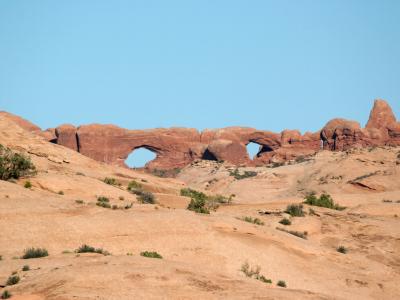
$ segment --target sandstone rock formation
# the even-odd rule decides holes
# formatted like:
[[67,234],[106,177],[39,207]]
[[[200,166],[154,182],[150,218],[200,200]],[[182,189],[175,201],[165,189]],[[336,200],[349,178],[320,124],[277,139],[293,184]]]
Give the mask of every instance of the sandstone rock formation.
[[[313,133],[308,132],[303,135],[297,130],[284,130],[281,134],[244,127],[231,127],[220,129],[207,129],[200,133],[196,129],[180,128],[140,130],[130,130],[111,125],[92,124],[77,127],[67,124],[44,131],[31,123],[19,117],[3,112],[0,115],[11,119],[25,129],[41,135],[50,141],[70,148],[98,161],[121,166],[125,166],[125,160],[132,151],[139,148],[145,148],[156,153],[156,158],[147,164],[146,168],[168,170],[185,166],[197,159],[202,159],[224,161],[237,165],[255,166],[295,159],[300,156],[312,155],[322,149],[334,151],[342,151],[354,147],[364,147],[390,145],[395,146],[400,144],[400,127],[388,103],[383,100],[376,100],[365,129],[358,122],[342,119],[334,119],[328,122],[320,131]],[[254,159],[249,158],[245,145],[252,142],[260,145],[259,151]]]

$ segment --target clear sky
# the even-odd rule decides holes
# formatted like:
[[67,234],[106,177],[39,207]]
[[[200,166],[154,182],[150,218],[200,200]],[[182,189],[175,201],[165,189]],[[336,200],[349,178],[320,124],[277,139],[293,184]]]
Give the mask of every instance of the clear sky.
[[400,1],[396,0],[279,0],[273,1],[197,0],[166,1],[102,0],[24,0],[0,0],[0,110],[5,110],[25,117],[43,128],[54,127],[62,123],[82,124],[93,123],[111,123],[131,129],[180,126],[202,129],[237,125],[277,131],[286,128],[317,131],[331,118],[338,117],[353,119],[365,124],[374,98],[387,99],[400,119]]

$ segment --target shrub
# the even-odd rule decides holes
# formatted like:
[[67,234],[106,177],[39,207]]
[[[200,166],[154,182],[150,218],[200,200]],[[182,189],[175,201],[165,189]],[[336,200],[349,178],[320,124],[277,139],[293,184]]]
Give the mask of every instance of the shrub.
[[271,279],[267,279],[264,275],[260,275],[257,279],[265,283],[267,283],[272,284],[272,280]]
[[115,210],[119,209],[118,208],[118,205],[114,205],[116,204],[112,205],[112,209]]
[[205,207],[206,203],[206,201],[205,199],[201,199],[191,198],[191,200],[187,208],[189,210],[194,211],[197,213],[210,214],[210,211]]
[[153,175],[156,176],[164,178],[168,176],[168,172],[166,170],[158,169],[153,169],[152,172]]
[[30,158],[18,153],[14,153],[11,149],[7,148],[0,144],[0,179],[2,180],[17,179],[23,176],[33,175],[36,171],[35,167],[31,161]]
[[119,196],[119,200],[123,201],[124,199],[124,197],[123,196]]
[[80,204],[84,204],[84,201],[82,200],[75,200],[75,203]]
[[287,218],[284,218],[280,220],[279,223],[283,225],[291,225],[291,221]]
[[264,275],[260,275],[261,267],[259,266],[254,267],[256,268],[251,267],[250,269],[250,266],[247,261],[241,266],[241,271],[248,277],[256,279],[261,281],[265,283],[272,283],[272,281],[271,280],[266,278]]
[[26,181],[24,185],[24,187],[29,189],[30,187],[31,189],[32,185],[30,181]]
[[272,162],[271,168],[277,168],[285,165],[285,163],[283,162],[274,162],[273,164]]
[[304,217],[303,205],[301,204],[290,204],[292,205],[288,205],[285,211],[287,213],[293,217]]
[[60,195],[64,195],[64,193],[61,189],[58,193]]
[[190,197],[191,200],[187,208],[189,210],[196,211],[194,212],[200,213],[209,214],[211,210],[216,210],[219,206],[219,204],[226,204],[231,202],[234,196],[233,194],[228,198],[221,195],[209,196],[202,192],[197,191],[189,188],[181,189],[180,194],[182,196]]
[[23,254],[22,259],[26,259],[37,258],[45,257],[49,255],[47,250],[44,248],[35,248],[31,247],[33,248],[29,248],[24,251],[24,256]]
[[6,285],[8,286],[17,284],[20,281],[20,277],[17,275],[14,275],[10,276],[7,280]]
[[337,249],[337,252],[344,254],[345,254],[349,251],[348,250],[347,248],[343,246],[339,246]]
[[120,186],[121,184],[114,178],[110,178],[106,177],[103,181],[104,181],[104,183],[111,185],[116,185]]
[[97,199],[98,202],[103,202],[108,203],[109,202],[109,198],[103,196],[99,196]]
[[140,255],[145,257],[152,258],[162,259],[162,256],[156,252],[144,251],[145,252],[141,252]]
[[301,232],[297,231],[285,230],[287,229],[277,227],[276,229],[290,234],[298,237],[303,239],[307,239],[308,232],[307,231]]
[[12,297],[12,294],[8,291],[6,290],[5,289],[1,295],[1,299],[8,299]]
[[96,253],[105,255],[106,256],[111,254],[108,251],[104,250],[101,248],[97,248],[90,246],[86,244],[81,245],[79,248],[74,251],[77,253]]
[[135,191],[141,191],[143,190],[143,186],[139,183],[134,180],[132,180],[128,185],[127,190],[133,193],[135,193]]
[[30,269],[29,265],[24,265],[22,269],[22,271],[29,271]]
[[304,203],[309,205],[314,206],[329,208],[329,209],[342,210],[346,207],[342,207],[335,203],[330,195],[324,193],[318,198],[315,193],[310,193],[312,194],[307,195],[305,199]]
[[111,208],[111,205],[109,203],[109,199],[107,197],[101,196],[97,198],[97,202],[96,205],[102,207],[107,208]]
[[192,198],[187,208],[189,210],[190,210],[194,211],[198,213],[209,214],[210,212],[208,208],[206,207],[207,195],[201,192],[199,192],[189,188],[183,188],[185,189],[181,189],[180,193],[183,197],[184,196]]
[[235,179],[240,180],[247,178],[254,177],[258,175],[258,173],[254,171],[244,171],[243,174],[240,174],[238,168],[236,168],[233,172],[231,171],[230,170],[229,175],[234,177]]
[[153,193],[145,191],[144,191],[139,195],[138,199],[141,203],[150,204],[155,204],[155,197]]
[[189,188],[184,188],[180,190],[180,195],[183,196],[194,198],[205,199],[207,198],[207,195],[202,192],[197,191]]
[[277,284],[277,286],[285,288],[287,287],[286,282],[282,280],[279,280]]
[[254,269],[249,267],[251,266],[249,264],[247,261],[241,266],[241,271],[248,277],[253,277],[255,275],[259,275],[260,271],[261,271],[261,267],[260,266],[256,266]]
[[256,218],[254,218],[247,216],[244,217],[240,220],[242,220],[246,222],[252,223],[258,225],[264,225],[264,221],[263,223],[260,219]]
[[103,202],[97,202],[96,205],[104,208],[111,208],[111,205],[109,203]]

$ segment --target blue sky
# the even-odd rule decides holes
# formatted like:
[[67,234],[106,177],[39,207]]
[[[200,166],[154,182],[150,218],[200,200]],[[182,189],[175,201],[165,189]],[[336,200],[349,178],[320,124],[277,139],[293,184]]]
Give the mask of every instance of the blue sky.
[[62,123],[82,124],[93,123],[112,123],[131,129],[180,126],[202,129],[237,125],[277,131],[287,128],[317,131],[331,118],[338,117],[353,119],[365,124],[374,98],[380,97],[388,100],[400,118],[400,1],[338,0],[215,1],[173,1],[126,1],[76,0],[60,1],[1,0],[0,5],[0,108],[25,117],[43,128],[54,127]]

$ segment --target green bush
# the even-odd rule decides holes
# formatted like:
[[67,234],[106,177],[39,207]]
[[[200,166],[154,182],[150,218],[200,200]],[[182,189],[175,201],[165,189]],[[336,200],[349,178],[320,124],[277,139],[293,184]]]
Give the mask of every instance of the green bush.
[[133,181],[129,182],[127,189],[129,191],[136,189],[142,189],[142,185],[134,180],[131,180]]
[[26,181],[24,185],[24,187],[29,189],[30,187],[31,189],[32,185],[30,181]]
[[261,268],[260,266],[256,266],[255,268],[251,267],[250,269],[250,266],[247,261],[241,266],[241,271],[248,277],[253,278],[265,283],[272,283],[272,280],[268,279],[263,275],[260,274]]
[[242,217],[241,221],[242,220],[246,222],[252,223],[258,225],[264,225],[264,221],[263,223],[260,219],[256,218],[253,218],[249,216],[244,216],[246,217]]
[[6,290],[5,289],[1,295],[1,299],[8,299],[12,297],[12,294],[8,291]]
[[187,208],[189,210],[197,212],[195,213],[210,214],[210,211],[205,207],[206,203],[206,200],[204,199],[200,199],[192,198]]
[[208,208],[206,206],[207,199],[207,195],[201,192],[199,192],[189,188],[183,188],[185,189],[181,189],[180,193],[183,197],[184,196],[192,198],[187,208],[189,210],[194,211],[198,213],[209,214],[210,212]]
[[141,252],[140,255],[145,257],[152,258],[162,259],[162,256],[156,252],[144,251],[145,252]]
[[257,278],[255,278],[265,283],[272,284],[272,280],[271,279],[267,279],[264,275],[261,275]]
[[29,271],[30,269],[29,265],[24,265],[22,269],[22,271]]
[[240,180],[247,178],[254,177],[258,175],[258,173],[254,171],[244,171],[243,174],[240,174],[239,170],[237,167],[234,171],[230,171],[229,174],[229,175],[234,177],[235,179]]
[[288,205],[285,211],[287,213],[293,217],[304,217],[305,214],[303,210],[303,205],[301,204],[290,204],[292,205]]
[[315,193],[310,193],[312,194],[307,195],[305,199],[304,203],[309,205],[314,206],[329,208],[329,209],[342,210],[346,207],[342,207],[335,203],[330,195],[325,193],[321,194],[319,198],[317,197]]
[[20,277],[17,275],[14,275],[10,276],[7,280],[6,285],[9,286],[17,284],[20,280]]
[[111,205],[109,203],[109,199],[107,197],[101,196],[97,198],[97,202],[96,205],[102,207],[107,208],[111,208]]
[[79,248],[74,251],[77,253],[96,253],[105,255],[106,256],[111,254],[108,251],[104,250],[101,248],[97,248],[90,246],[86,244],[81,245]]
[[47,250],[44,248],[35,248],[31,247],[33,248],[29,248],[24,251],[24,255],[20,258],[25,259],[38,258],[45,257],[49,255]]
[[138,198],[138,199],[141,203],[150,204],[155,204],[155,197],[153,193],[145,191],[141,192]]
[[121,184],[114,178],[110,178],[106,177],[103,181],[104,181],[104,183],[111,185],[116,185],[120,186]]
[[343,246],[339,246],[337,249],[337,252],[344,254],[345,254],[349,251],[348,250],[347,248]]
[[[146,192],[143,190],[143,186],[139,183],[134,180],[128,184],[127,190],[136,195],[141,196]],[[141,199],[138,200],[141,201]]]
[[180,195],[183,196],[200,199],[206,199],[207,197],[207,195],[202,192],[197,191],[190,188],[184,188],[180,190]]
[[277,284],[277,286],[281,287],[286,288],[287,286],[285,281],[279,280]]
[[24,176],[33,175],[36,171],[35,167],[31,161],[30,158],[18,153],[14,153],[11,149],[7,148],[0,144],[0,179],[2,180],[17,179]]
[[280,220],[279,223],[286,226],[289,225],[291,225],[291,221],[287,218],[284,218]]
[[235,195],[232,195],[228,198],[221,195],[208,196],[204,193],[189,188],[181,189],[180,194],[182,196],[190,197],[191,200],[187,208],[189,210],[196,211],[194,212],[200,213],[209,214],[211,210],[216,210],[219,206],[219,204],[229,204],[232,200]]
[[247,261],[241,266],[241,270],[247,277],[251,277],[259,275],[260,271],[261,271],[261,267],[260,266],[256,266],[253,270],[252,266],[250,269],[250,266],[248,262]]

